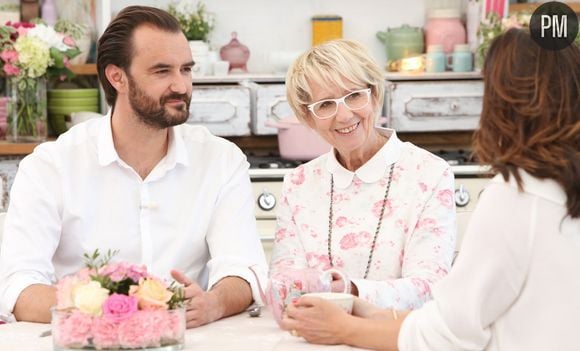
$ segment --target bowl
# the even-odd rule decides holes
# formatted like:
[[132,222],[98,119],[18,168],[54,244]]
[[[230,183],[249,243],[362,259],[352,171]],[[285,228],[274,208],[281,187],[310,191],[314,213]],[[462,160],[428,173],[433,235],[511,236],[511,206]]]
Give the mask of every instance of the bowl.
[[83,105],[97,105],[99,102],[98,97],[74,97],[60,98],[52,97],[48,98],[48,106],[61,106],[76,105],[74,106]]
[[48,98],[54,97],[52,98],[68,98],[77,97],[75,98],[84,97],[98,97],[98,89],[91,88],[89,89],[49,89],[47,93]]
[[74,112],[84,111],[95,112],[99,112],[99,106],[95,104],[96,105],[79,105],[57,106],[51,106],[49,105],[47,109],[49,114],[70,114]]

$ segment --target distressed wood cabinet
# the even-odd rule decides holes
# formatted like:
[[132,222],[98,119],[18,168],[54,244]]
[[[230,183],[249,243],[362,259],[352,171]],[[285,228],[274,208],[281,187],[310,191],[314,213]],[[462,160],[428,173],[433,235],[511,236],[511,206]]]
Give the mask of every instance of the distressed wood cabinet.
[[243,136],[251,134],[250,124],[251,116],[251,95],[250,88],[239,85],[210,85],[206,86],[197,86],[193,89],[190,107],[190,115],[187,123],[192,124],[200,124],[206,126],[213,134],[221,136]]
[[[400,79],[386,81],[385,114],[388,119],[388,124],[393,128],[401,132],[452,131],[458,131],[473,130],[477,128],[482,107],[483,83],[480,79],[445,80],[408,80]],[[468,77],[475,77],[471,73]]]
[[270,119],[273,120],[279,120],[285,117],[294,115],[287,101],[286,94],[286,88],[284,84],[255,84],[256,106],[255,113],[252,119],[252,133],[258,135],[276,135],[278,129],[266,126],[266,121]]

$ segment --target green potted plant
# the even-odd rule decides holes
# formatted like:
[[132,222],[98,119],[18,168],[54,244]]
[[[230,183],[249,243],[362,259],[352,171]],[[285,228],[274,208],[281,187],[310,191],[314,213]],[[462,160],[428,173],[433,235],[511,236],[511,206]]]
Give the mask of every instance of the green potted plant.
[[194,9],[190,1],[182,1],[171,3],[168,8],[168,12],[174,16],[178,21],[186,37],[190,41],[198,41],[208,42],[208,36],[214,27],[215,17],[213,13],[208,12],[204,4],[200,1]]

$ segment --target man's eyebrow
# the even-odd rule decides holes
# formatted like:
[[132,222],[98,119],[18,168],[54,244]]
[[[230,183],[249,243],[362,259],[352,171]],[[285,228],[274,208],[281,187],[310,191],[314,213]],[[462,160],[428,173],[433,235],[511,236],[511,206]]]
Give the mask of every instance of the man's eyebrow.
[[[152,70],[163,69],[167,69],[172,67],[172,65],[163,63],[159,63],[150,67],[149,70],[154,71]],[[194,61],[189,61],[189,62],[182,64],[181,67],[187,67],[194,66]]]

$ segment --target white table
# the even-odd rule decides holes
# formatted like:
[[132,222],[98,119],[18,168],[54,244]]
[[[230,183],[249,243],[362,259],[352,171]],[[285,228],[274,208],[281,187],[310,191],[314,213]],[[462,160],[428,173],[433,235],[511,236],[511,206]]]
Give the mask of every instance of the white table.
[[[288,332],[281,330],[275,322],[269,310],[263,310],[261,317],[253,318],[244,313],[234,316],[194,329],[186,330],[186,341],[185,350],[209,350],[214,351],[228,350],[242,351],[240,350],[261,351],[330,350],[358,350],[351,347],[342,345],[328,346],[307,344],[302,338],[292,337]],[[52,351],[52,337],[39,337],[39,335],[51,327],[46,324],[20,322],[0,325],[0,351]]]

